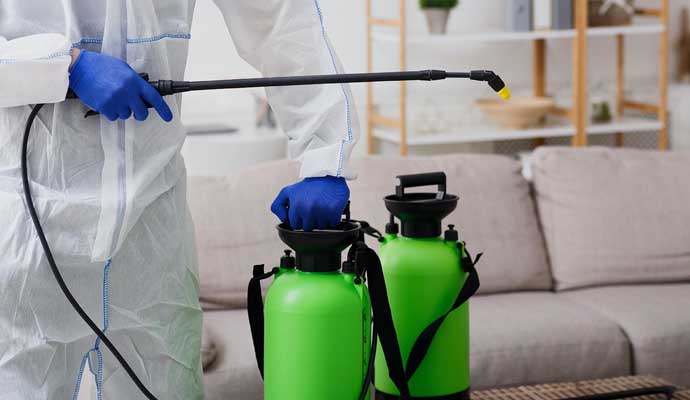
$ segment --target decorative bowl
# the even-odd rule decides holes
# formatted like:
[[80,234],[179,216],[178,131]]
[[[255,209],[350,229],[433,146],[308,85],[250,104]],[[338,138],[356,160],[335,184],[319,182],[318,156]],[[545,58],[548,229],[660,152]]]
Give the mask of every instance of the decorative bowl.
[[514,97],[510,100],[496,99],[481,99],[476,101],[476,103],[483,113],[503,127],[514,129],[523,129],[540,125],[544,120],[546,116],[555,106],[555,102],[552,98],[544,97]]

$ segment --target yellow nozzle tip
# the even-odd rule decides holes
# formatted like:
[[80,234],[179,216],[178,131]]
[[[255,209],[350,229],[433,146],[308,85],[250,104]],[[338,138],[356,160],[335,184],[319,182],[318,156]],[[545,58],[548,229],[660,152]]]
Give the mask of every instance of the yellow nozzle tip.
[[511,93],[507,86],[498,91],[498,95],[505,100],[507,100],[511,98]]

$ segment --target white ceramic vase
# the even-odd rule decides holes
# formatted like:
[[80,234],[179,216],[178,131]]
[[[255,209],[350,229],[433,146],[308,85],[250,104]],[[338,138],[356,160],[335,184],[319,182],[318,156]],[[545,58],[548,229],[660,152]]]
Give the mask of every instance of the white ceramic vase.
[[447,30],[447,26],[450,14],[451,9],[439,8],[425,8],[424,10],[430,34],[445,34]]

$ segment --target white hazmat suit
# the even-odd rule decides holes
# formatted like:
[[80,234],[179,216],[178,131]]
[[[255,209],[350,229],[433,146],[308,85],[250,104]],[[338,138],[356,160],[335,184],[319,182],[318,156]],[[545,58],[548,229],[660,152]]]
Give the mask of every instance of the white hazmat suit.
[[[183,80],[195,0],[1,0],[0,5],[0,400],[72,400],[82,370],[94,372],[102,399],[143,399],[122,369],[64,299],[50,271],[23,200],[20,172],[20,149],[23,130],[32,103],[48,103],[35,122],[29,146],[29,171],[37,210],[65,281],[89,315],[102,326],[145,384],[159,399],[203,399],[199,350],[202,316],[198,300],[198,280],[193,227],[187,209],[184,164],[179,152],[186,135],[180,121],[180,96],[165,98],[177,118],[167,125],[153,112],[147,121],[109,121],[102,117],[83,119],[87,108],[77,100],[64,100],[69,80],[70,49],[76,47],[117,57],[154,79]],[[216,0],[241,56],[267,76],[338,73],[342,69],[326,37],[317,0]],[[269,89],[268,96],[281,124],[290,139],[290,155],[302,161],[301,177],[331,175],[352,178],[348,160],[358,136],[354,106],[348,86],[331,85]]]

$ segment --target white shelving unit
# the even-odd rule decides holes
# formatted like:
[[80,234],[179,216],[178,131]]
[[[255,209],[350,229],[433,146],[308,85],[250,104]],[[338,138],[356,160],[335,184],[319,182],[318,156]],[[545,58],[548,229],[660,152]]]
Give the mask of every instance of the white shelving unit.
[[[470,42],[504,42],[561,39],[574,39],[578,31],[572,29],[567,30],[532,31],[528,32],[503,32],[469,33],[442,35],[421,34],[407,35],[407,45],[455,45]],[[663,25],[658,23],[647,23],[637,25],[614,27],[604,27],[588,28],[587,37],[611,37],[619,35],[631,36],[636,35],[651,35],[663,33],[665,29]],[[399,44],[400,35],[375,29],[371,34],[375,42],[385,44]]]
[[[372,0],[367,0],[368,69],[373,70],[373,43],[397,46],[400,55],[399,66],[402,71],[407,68],[407,54],[419,47],[444,47],[448,48],[472,41],[500,43],[522,41],[533,42],[533,91],[535,96],[546,96],[546,60],[547,42],[553,40],[570,40],[573,50],[572,72],[573,90],[572,108],[557,107],[553,114],[564,119],[560,124],[521,130],[506,130],[491,126],[462,126],[452,132],[444,132],[427,135],[408,135],[407,116],[407,83],[400,82],[400,104],[398,116],[392,117],[379,113],[374,100],[373,85],[368,85],[368,143],[369,153],[374,153],[376,140],[397,144],[401,155],[407,155],[409,146],[419,146],[520,139],[535,139],[535,145],[543,144],[545,138],[560,137],[571,137],[573,146],[585,146],[589,135],[616,134],[616,144],[622,147],[625,133],[659,131],[658,148],[667,149],[668,50],[669,0],[660,0],[658,8],[636,9],[635,23],[627,26],[599,27],[588,27],[588,0],[574,0],[574,29],[521,32],[488,32],[433,35],[422,33],[408,33],[406,25],[406,6],[404,0],[399,0],[399,14],[397,18],[380,18],[372,15]],[[587,91],[587,42],[602,37],[616,38],[617,84],[615,120],[609,123],[592,125],[587,120],[587,110],[589,106]],[[659,102],[655,104],[639,102],[626,98],[624,94],[624,46],[627,37],[638,35],[659,35]],[[624,114],[627,109],[650,115],[650,118],[629,117]]]
[[[409,137],[407,142],[409,146],[421,146],[492,141],[543,138],[570,137],[574,136],[576,132],[575,126],[571,124],[549,124],[542,127],[516,130],[510,129],[504,129],[494,126],[464,126],[460,129],[450,132],[441,132],[432,134],[416,135]],[[652,119],[629,117],[625,117],[606,123],[589,125],[586,130],[588,135],[602,135],[620,132],[625,133],[656,131],[662,128],[661,122]],[[400,145],[401,140],[399,133],[394,130],[382,128],[374,129],[374,137],[383,141]]]

